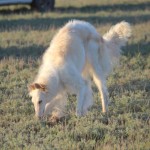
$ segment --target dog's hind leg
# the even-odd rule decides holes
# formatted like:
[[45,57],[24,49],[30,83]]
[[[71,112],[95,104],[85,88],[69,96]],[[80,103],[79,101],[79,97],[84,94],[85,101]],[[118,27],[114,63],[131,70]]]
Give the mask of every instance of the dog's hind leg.
[[103,112],[107,112],[108,110],[108,106],[109,100],[108,93],[105,81],[104,80],[98,72],[100,71],[96,72],[93,74],[93,77],[94,81],[98,88],[101,95],[102,109]]
[[98,59],[95,59],[98,57],[94,56],[93,59],[91,55],[90,59],[91,69],[91,73],[93,77],[93,79],[95,83],[98,88],[101,95],[102,109],[103,112],[107,112],[108,108],[108,104],[109,100],[108,93],[107,89],[105,75],[104,77],[103,71],[98,61]]

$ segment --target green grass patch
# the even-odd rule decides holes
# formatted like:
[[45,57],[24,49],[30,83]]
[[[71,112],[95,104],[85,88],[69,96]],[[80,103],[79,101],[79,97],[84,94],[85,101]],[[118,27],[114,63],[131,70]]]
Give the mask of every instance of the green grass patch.
[[[129,0],[114,0],[110,1],[102,0],[85,1],[79,0],[75,1],[63,0],[56,0],[56,10],[52,12],[43,13],[32,11],[29,6],[6,6],[0,8],[0,149],[4,150],[13,149],[26,149],[39,150],[43,149],[62,150],[76,149],[83,150],[96,150],[103,149],[105,150],[124,149],[135,150],[133,149],[146,150],[150,149],[150,132],[149,128],[150,124],[150,33],[150,19],[150,4],[148,0],[135,0],[134,2]],[[88,21],[96,26],[98,31],[103,34],[109,29],[111,25],[123,20],[127,21],[131,23],[133,32],[127,46],[123,48],[123,53],[119,67],[115,69],[109,77],[107,82],[111,101],[108,114],[103,114],[101,111],[100,97],[94,84],[93,87],[94,104],[87,116],[79,118],[75,117],[76,100],[75,96],[69,96],[67,108],[68,112],[68,116],[59,121],[57,124],[52,125],[45,121],[41,123],[34,118],[34,108],[28,95],[27,86],[34,78],[41,62],[41,57],[44,51],[48,46],[53,36],[57,31],[61,27],[69,20],[74,18]]]

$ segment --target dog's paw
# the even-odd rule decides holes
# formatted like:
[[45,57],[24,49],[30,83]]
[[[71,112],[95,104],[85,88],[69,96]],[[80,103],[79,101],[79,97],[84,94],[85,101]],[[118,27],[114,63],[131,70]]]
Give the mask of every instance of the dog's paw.
[[57,123],[59,121],[59,117],[55,116],[52,116],[49,118],[49,122],[53,124]]

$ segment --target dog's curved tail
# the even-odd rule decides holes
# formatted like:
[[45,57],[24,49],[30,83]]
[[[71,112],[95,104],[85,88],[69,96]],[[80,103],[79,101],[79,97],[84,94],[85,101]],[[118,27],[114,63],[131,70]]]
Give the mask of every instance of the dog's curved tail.
[[125,45],[128,40],[128,39],[131,35],[131,28],[130,24],[124,21],[121,22],[111,27],[109,31],[103,36],[103,40],[102,43],[103,47],[100,52],[101,54],[101,60],[103,71],[104,71],[107,76],[113,68],[118,64],[120,58],[121,52],[121,47]]

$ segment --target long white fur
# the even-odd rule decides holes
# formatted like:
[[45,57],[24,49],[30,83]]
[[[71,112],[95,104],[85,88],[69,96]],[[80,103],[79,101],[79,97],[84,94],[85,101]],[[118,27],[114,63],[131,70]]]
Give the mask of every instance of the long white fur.
[[[124,46],[131,33],[131,29],[128,23],[123,21],[114,26],[102,37],[96,30],[92,25],[87,22],[75,20],[68,22],[65,26],[60,29],[53,39],[49,48],[45,52],[43,56],[42,64],[39,70],[39,72],[34,82],[34,83],[45,84],[47,88],[47,92],[36,92],[40,89],[30,91],[35,108],[39,100],[41,97],[44,104],[40,107],[36,113],[40,117],[47,114],[52,110],[54,106],[61,108],[58,112],[58,116],[62,116],[62,114],[66,101],[62,97],[68,93],[73,93],[77,95],[77,107],[76,112],[77,116],[81,116],[86,114],[89,107],[93,105],[92,95],[92,91],[90,83],[90,77],[92,77],[99,90],[101,97],[102,107],[102,111],[105,112],[108,110],[108,101],[109,101],[107,88],[106,85],[106,77],[110,72],[113,68],[120,57],[121,47]],[[61,100],[63,107],[59,107],[60,102]]]
[[[105,55],[105,56],[106,58],[104,58],[105,60],[102,59],[102,64],[104,64],[104,68],[105,74],[109,74],[112,70],[119,62],[120,57],[121,53],[121,47],[125,45],[128,40],[128,39],[131,35],[131,29],[130,24],[124,21],[123,21],[113,26],[112,26],[110,30],[103,36],[103,38],[105,42],[104,47],[104,51],[101,51],[103,56]],[[107,57],[107,59],[109,61],[105,61]]]

